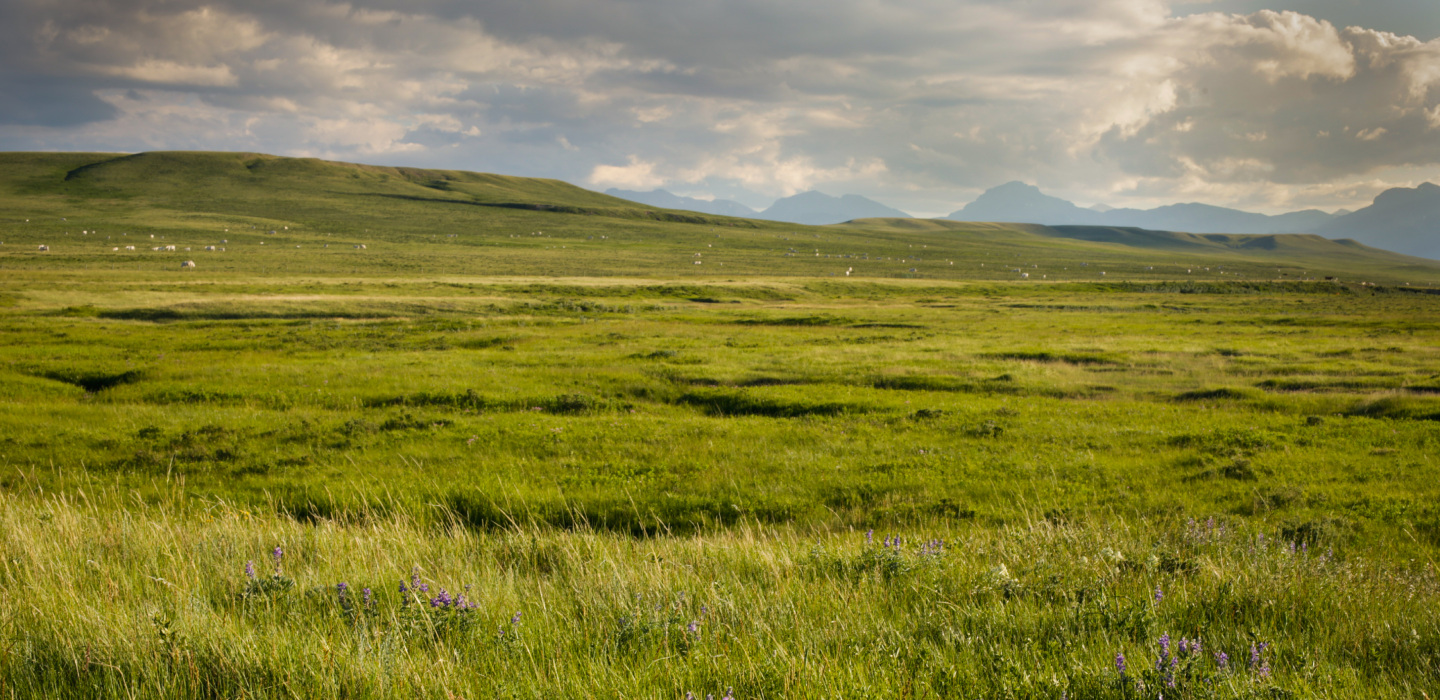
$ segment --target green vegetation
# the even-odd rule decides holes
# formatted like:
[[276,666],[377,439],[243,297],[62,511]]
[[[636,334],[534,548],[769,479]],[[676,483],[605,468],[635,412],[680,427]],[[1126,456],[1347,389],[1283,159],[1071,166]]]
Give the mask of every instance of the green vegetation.
[[[4,155],[0,164],[0,695],[102,697],[722,697],[934,697],[1440,697],[1440,485],[1434,479],[1440,434],[1440,264],[1319,239],[1196,237],[913,221],[866,221],[816,228],[651,210],[555,182],[227,154]],[[1167,633],[1175,666],[1155,662]]]

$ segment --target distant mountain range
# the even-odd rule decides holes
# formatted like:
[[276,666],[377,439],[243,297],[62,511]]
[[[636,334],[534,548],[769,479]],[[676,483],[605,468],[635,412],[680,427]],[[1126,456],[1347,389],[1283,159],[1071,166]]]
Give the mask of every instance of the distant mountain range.
[[[1083,209],[1069,201],[1042,193],[1036,186],[1012,181],[986,191],[973,202],[944,218],[959,221],[1034,223],[1050,226],[1086,226],[1119,227],[1204,234],[1247,234],[1312,233],[1331,238],[1350,238],[1370,246],[1416,256],[1440,259],[1440,186],[1426,182],[1415,188],[1393,188],[1378,195],[1372,205],[1354,212],[1340,210],[1332,213],[1311,209],[1272,216],[1198,203],[1173,204],[1152,209],[1112,208],[1102,204]],[[657,207],[813,225],[834,224],[861,218],[911,218],[906,213],[858,195],[834,197],[813,190],[778,200],[760,213],[735,201],[724,200],[709,201],[677,196],[666,191],[638,192],[610,189],[606,194]]]
[[645,192],[612,189],[607,190],[605,194],[656,207],[687,210],[711,214],[763,219],[810,225],[824,225],[840,223],[860,218],[911,218],[909,214],[859,195],[832,196],[816,191],[810,191],[777,200],[769,208],[758,212],[740,203],[729,200],[707,200],[678,196],[661,189]]
[[1350,238],[1370,246],[1421,257],[1440,258],[1440,187],[1428,182],[1414,188],[1394,188],[1381,193],[1370,206],[1355,212],[1340,210],[1332,214],[1312,209],[1270,216],[1196,203],[1168,205],[1149,210],[1108,208],[1101,204],[1085,210],[1063,199],[1043,194],[1037,187],[1016,181],[993,188],[947,218],[960,221],[1015,222],[1062,225],[1130,227],[1162,231],[1233,234],[1314,233],[1330,238]]
[[605,191],[605,194],[654,207],[692,211],[709,214],[747,218],[761,218],[754,209],[733,200],[706,200],[676,195],[662,189],[656,189],[649,192],[634,191],[612,188]]
[[994,221],[1036,223],[1047,225],[1088,225],[1134,227],[1147,229],[1204,233],[1262,234],[1308,232],[1331,221],[1335,216],[1315,209],[1270,216],[1198,203],[1176,204],[1146,210],[1108,207],[1101,205],[1087,209],[1079,207],[1068,201],[1043,194],[1037,187],[1019,182],[1010,182],[987,191],[974,201],[945,218],[962,221]]

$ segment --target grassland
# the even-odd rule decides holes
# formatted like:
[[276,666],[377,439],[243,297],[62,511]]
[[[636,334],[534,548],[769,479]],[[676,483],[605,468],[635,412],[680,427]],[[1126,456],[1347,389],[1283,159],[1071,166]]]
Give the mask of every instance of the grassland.
[[554,182],[223,154],[6,155],[0,184],[0,695],[106,697],[684,697],[686,693],[759,697],[1436,697],[1440,681],[1438,453],[1440,445],[1440,264],[1308,237],[1209,237],[1129,231],[879,220],[818,228],[651,210]]

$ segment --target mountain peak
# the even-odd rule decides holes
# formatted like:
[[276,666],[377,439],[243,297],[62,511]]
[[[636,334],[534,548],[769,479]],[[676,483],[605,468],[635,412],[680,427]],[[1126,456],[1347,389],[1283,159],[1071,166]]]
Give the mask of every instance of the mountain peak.
[[841,197],[836,197],[812,190],[777,200],[774,204],[759,214],[760,218],[811,225],[828,225],[861,218],[911,218],[909,214],[882,204],[861,195],[848,194]]
[[1411,255],[1440,259],[1440,210],[1440,186],[1426,181],[1414,188],[1393,188],[1381,192],[1369,206],[1336,219],[1316,231],[1330,238],[1352,238],[1364,244]]
[[1093,224],[1098,216],[1097,212],[1083,209],[1065,200],[1044,194],[1037,186],[1018,181],[1013,181],[989,189],[972,202],[960,210],[949,215],[950,219],[966,221],[1004,221],[1049,224]]

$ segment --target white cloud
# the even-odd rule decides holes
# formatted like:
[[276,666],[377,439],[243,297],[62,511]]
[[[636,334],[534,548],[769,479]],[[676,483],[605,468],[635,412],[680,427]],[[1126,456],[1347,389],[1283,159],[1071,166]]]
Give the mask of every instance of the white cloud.
[[628,165],[618,166],[601,164],[595,166],[588,179],[590,184],[600,187],[618,187],[624,189],[653,189],[664,183],[665,179],[654,174],[655,163],[642,161],[636,155],[630,155]]
[[23,84],[3,94],[61,96],[92,111],[75,119],[50,121],[0,104],[0,142],[13,147],[210,147],[350,157],[384,154],[399,162],[549,176],[633,189],[682,186],[686,191],[779,196],[816,187],[867,194],[918,211],[951,211],[985,186],[1023,178],[1077,199],[1146,205],[1184,197],[1279,206],[1329,193],[1359,192],[1381,172],[1412,177],[1415,168],[1440,169],[1440,44],[1358,27],[1342,28],[1296,12],[1174,14],[1168,0],[898,0],[881,4],[870,0],[536,0],[494,3],[187,0],[15,0],[0,7],[0,60],[10,73],[42,76],[44,88]]

